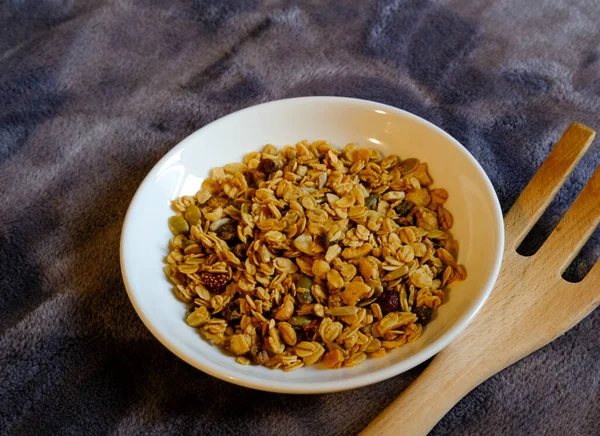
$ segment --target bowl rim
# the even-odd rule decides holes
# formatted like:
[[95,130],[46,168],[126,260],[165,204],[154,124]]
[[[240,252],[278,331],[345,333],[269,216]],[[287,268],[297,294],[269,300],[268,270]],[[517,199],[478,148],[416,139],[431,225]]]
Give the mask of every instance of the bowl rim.
[[[120,241],[120,267],[127,294],[136,312],[148,330],[169,350],[187,363],[214,377],[242,386],[263,391],[280,393],[311,394],[334,392],[357,388],[382,381],[407,371],[431,358],[451,343],[470,323],[479,311],[489,296],[498,277],[502,261],[505,241],[503,215],[496,192],[489,178],[479,163],[463,145],[449,134],[429,121],[402,109],[374,101],[354,98],[327,96],[311,96],[275,100],[248,107],[224,116],[202,127],[181,140],[164,155],[148,173],[138,187],[131,201],[124,219]],[[450,328],[422,350],[407,358],[368,374],[322,382],[317,385],[311,384],[307,385],[299,381],[280,382],[269,384],[262,379],[239,371],[233,371],[205,361],[180,349],[168,339],[146,315],[139,304],[139,299],[130,282],[124,257],[127,229],[131,222],[131,214],[135,204],[139,201],[141,190],[154,176],[163,165],[204,130],[209,127],[228,122],[232,118],[242,115],[246,112],[267,106],[290,105],[309,102],[321,104],[332,102],[366,106],[371,109],[387,111],[404,116],[435,130],[456,146],[456,151],[463,154],[470,162],[481,177],[494,205],[493,212],[498,239],[493,268],[470,310],[462,314]]]

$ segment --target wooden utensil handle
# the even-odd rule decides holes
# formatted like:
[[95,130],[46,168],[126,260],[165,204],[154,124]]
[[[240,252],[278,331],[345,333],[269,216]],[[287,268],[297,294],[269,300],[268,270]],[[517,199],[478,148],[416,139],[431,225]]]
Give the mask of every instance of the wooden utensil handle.
[[364,430],[363,435],[384,436],[424,436],[464,396],[483,381],[551,341],[569,329],[600,304],[600,287],[596,286],[600,278],[600,261],[581,283],[566,283],[560,276],[565,263],[574,256],[600,221],[600,170],[596,171],[564,218],[537,255],[527,258],[518,255],[514,249],[543,211],[593,140],[595,131],[575,122],[568,129],[543,165],[509,212],[505,221],[506,239],[504,258],[498,281],[485,306],[469,326],[446,348],[439,353],[420,376]]
[[363,431],[360,435],[395,436],[411,436],[426,435],[436,424],[440,417],[444,416],[455,404],[480,382],[478,374],[463,370],[464,359],[455,361],[458,365],[449,365],[448,360],[436,357],[419,377],[379,416]]

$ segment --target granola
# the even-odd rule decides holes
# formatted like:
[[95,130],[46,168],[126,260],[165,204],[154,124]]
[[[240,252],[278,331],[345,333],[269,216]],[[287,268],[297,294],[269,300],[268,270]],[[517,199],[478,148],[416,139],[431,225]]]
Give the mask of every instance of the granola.
[[454,281],[466,279],[465,268],[457,263],[458,244],[449,231],[454,221],[445,205],[449,195],[443,188],[433,188],[427,165],[414,158],[404,159],[394,155],[383,158],[378,151],[349,144],[339,151],[325,141],[303,142],[279,150],[272,144],[247,155],[242,162],[214,168],[195,196],[184,196],[172,202],[177,214],[169,219],[169,226],[173,234],[164,270],[179,298],[191,306],[185,322],[199,330],[203,337],[236,356],[236,362],[246,365],[252,363],[289,371],[320,362],[327,368],[353,367],[368,358],[382,357],[391,350],[416,340],[444,298],[444,289]]

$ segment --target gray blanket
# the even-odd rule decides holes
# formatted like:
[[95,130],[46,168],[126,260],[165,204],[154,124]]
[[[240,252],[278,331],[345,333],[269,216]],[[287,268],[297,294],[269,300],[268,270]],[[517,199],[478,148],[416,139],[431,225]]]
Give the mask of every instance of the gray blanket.
[[[185,0],[124,0],[102,1],[44,0],[1,0],[0,11],[0,433],[15,435],[189,434],[300,435],[345,435],[358,433],[417,376],[424,366],[372,386],[336,394],[309,396],[280,395],[248,390],[207,376],[170,354],[142,325],[126,296],[119,269],[119,233],[128,204],[141,180],[164,153],[193,131],[224,115],[261,102],[294,96],[333,95],[370,99],[403,108],[432,121],[461,141],[486,169],[506,212],[568,124],[575,120],[600,129],[600,5],[597,0],[367,1]],[[484,383],[459,403],[434,429],[432,435],[600,435],[600,311],[596,311],[566,335]],[[525,254],[536,251],[600,161],[597,142],[523,246]],[[573,281],[581,278],[600,255],[598,231],[566,274]]]

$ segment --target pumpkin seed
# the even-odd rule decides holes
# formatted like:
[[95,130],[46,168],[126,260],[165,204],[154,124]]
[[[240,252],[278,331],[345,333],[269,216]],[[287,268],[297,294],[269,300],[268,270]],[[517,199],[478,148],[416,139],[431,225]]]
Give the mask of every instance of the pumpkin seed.
[[187,209],[185,213],[185,219],[189,224],[190,226],[195,225],[199,223],[201,217],[201,213],[199,208],[195,205],[191,204]]
[[308,325],[313,321],[313,318],[307,316],[297,315],[299,316],[294,316],[289,319],[288,322],[293,326],[300,327]]
[[170,229],[174,235],[185,234],[189,234],[190,227],[187,221],[181,216],[176,215],[169,218],[168,224]]
[[377,204],[379,201],[380,196],[378,195],[369,195],[365,200],[365,207],[367,207],[369,209],[376,209],[377,205]]
[[416,168],[419,164],[420,163],[418,159],[413,158],[409,158],[402,161],[397,167],[403,175],[404,174],[409,173],[415,170]]
[[304,275],[299,278],[299,279],[296,285],[296,288],[303,288],[309,290],[310,290],[313,284],[313,282],[311,278],[305,275]]

